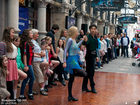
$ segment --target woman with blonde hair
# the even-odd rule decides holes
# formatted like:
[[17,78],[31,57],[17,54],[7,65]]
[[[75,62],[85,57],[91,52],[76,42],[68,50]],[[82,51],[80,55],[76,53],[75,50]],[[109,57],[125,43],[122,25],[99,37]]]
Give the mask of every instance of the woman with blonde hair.
[[[69,38],[66,44],[66,47],[64,53],[64,62],[63,67],[66,69],[64,70],[70,73],[70,78],[68,84],[68,101],[78,101],[78,99],[74,98],[72,95],[72,87],[74,80],[74,78],[76,75],[81,76],[87,76],[86,72],[83,70],[82,69],[79,64],[79,47],[82,43],[84,41],[82,40],[87,41],[87,37],[85,35],[83,38],[77,45],[76,40],[76,39],[78,35],[78,31],[77,27],[73,26],[69,28],[68,32]],[[68,53],[68,57],[67,55]]]

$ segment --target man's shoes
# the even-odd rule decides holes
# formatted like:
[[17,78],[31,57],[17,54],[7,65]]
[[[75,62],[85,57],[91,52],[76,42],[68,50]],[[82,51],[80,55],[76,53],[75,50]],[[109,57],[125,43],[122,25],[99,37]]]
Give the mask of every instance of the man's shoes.
[[32,95],[37,95],[39,94],[35,91],[31,92],[34,94]]
[[60,83],[64,86],[66,86],[66,84],[64,80],[60,81]]
[[54,82],[49,83],[54,86],[56,86],[58,85]]
[[92,91],[87,88],[85,90],[83,87],[82,91],[85,92],[90,92]]
[[77,101],[79,100],[73,97],[68,97],[68,101]]
[[40,94],[46,96],[48,96],[48,93],[44,90],[40,90]]
[[28,94],[28,98],[31,100],[34,100],[33,94]]
[[97,93],[96,89],[94,88],[92,88],[91,92],[93,93]]

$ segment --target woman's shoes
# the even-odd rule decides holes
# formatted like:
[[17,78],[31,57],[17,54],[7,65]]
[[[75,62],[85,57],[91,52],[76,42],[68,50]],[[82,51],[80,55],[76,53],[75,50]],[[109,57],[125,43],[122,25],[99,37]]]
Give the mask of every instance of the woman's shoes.
[[77,101],[79,100],[73,97],[68,97],[68,101]]

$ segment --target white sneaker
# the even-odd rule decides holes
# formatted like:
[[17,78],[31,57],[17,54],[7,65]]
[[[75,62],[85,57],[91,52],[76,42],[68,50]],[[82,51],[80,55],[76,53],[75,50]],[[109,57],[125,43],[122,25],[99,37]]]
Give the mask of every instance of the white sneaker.
[[102,69],[104,67],[99,67]]

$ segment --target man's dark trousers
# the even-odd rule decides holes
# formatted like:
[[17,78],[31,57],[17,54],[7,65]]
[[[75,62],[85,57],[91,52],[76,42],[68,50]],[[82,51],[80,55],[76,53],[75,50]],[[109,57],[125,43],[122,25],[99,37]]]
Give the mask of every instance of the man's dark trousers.
[[82,87],[82,89],[87,89],[88,80],[89,78],[90,82],[91,89],[93,89],[95,84],[93,78],[95,71],[95,64],[96,56],[95,56],[91,54],[88,54],[87,52],[86,59],[86,69],[87,75],[88,76],[84,77]]

